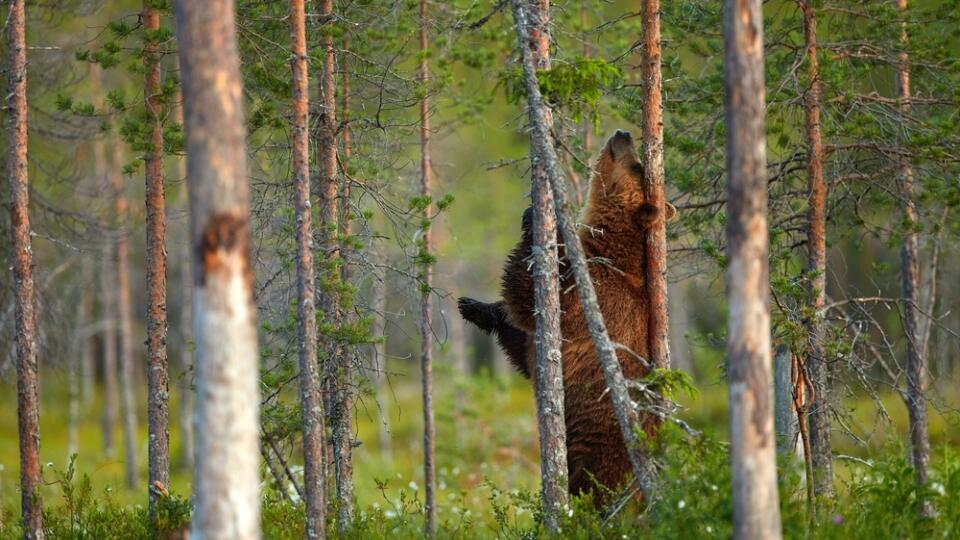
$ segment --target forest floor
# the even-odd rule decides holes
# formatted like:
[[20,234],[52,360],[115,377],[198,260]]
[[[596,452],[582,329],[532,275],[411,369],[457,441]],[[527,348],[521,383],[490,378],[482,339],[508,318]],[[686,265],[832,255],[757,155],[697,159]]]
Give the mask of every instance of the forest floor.
[[[535,499],[539,473],[535,412],[529,383],[517,376],[501,377],[479,376],[456,379],[440,368],[436,382],[437,458],[439,517],[447,532],[470,530],[469,536],[512,536],[503,531],[529,527],[534,523]],[[416,521],[416,496],[422,494],[420,391],[413,370],[396,375],[379,403],[370,397],[359,398],[356,409],[357,437],[361,444],[354,453],[357,504],[362,511],[389,519]],[[144,403],[139,406],[138,460],[142,484],[131,490],[123,484],[122,435],[119,424],[115,427],[114,458],[104,456],[99,401],[82,406],[75,479],[89,475],[92,496],[122,507],[142,508],[145,504],[146,444]],[[906,425],[906,413],[898,397],[889,394],[881,399],[893,422],[883,422],[874,403],[867,397],[848,398],[842,403],[850,418],[846,423],[867,443],[861,445],[838,429],[834,444],[836,454],[849,457],[837,461],[838,490],[846,492],[858,489],[856,476],[863,473],[864,462],[900,451]],[[67,469],[67,404],[58,388],[64,381],[46,380],[41,409],[41,457],[44,464],[44,498],[47,509],[72,505],[56,474]],[[5,383],[0,389],[0,473],[0,508],[5,525],[15,521],[19,507],[17,428],[15,387]],[[699,395],[683,399],[683,418],[714,441],[726,440],[726,388],[720,378],[701,385]],[[937,457],[960,447],[960,413],[933,411],[930,416],[932,446]],[[176,425],[171,425],[172,493],[189,495],[189,475],[178,458],[181,438]],[[385,414],[389,428],[389,446],[380,447],[377,424]],[[288,457],[297,473],[298,452],[291,451]],[[271,480],[264,481],[267,493],[274,489]],[[178,403],[172,402],[171,417]]]

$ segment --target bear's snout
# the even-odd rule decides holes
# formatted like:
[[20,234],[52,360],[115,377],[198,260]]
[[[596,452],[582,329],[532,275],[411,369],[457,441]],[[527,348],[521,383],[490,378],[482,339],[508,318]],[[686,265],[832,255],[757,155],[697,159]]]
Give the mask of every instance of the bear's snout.
[[636,150],[631,132],[618,129],[608,142],[607,147],[614,160],[619,160],[623,157],[632,155],[636,156]]

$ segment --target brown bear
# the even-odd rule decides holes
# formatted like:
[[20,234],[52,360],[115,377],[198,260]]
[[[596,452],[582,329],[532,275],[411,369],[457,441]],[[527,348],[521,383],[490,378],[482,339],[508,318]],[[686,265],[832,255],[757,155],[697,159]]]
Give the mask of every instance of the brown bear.
[[[646,202],[643,188],[644,172],[630,133],[618,130],[608,141],[595,161],[588,202],[582,216],[579,234],[610,338],[645,359],[648,355],[647,330],[648,306],[644,258],[646,236],[655,220],[671,218],[676,210],[667,203],[664,217],[656,206]],[[596,500],[605,500],[607,493],[623,484],[631,470],[625,444],[615,417],[595,349],[581,308],[579,294],[560,245],[562,349],[569,489],[572,494],[589,493],[598,485],[607,488],[595,493]],[[528,208],[522,218],[522,239],[508,257],[502,278],[502,301],[486,304],[469,298],[459,299],[459,308],[463,317],[485,331],[494,334],[510,360],[525,377],[531,377],[535,369],[534,336],[535,328],[533,283],[530,271],[532,242],[532,209]],[[641,378],[647,371],[643,363],[627,351],[621,351],[619,357],[624,376],[629,379]],[[644,428],[651,433],[656,427],[655,419],[647,416],[643,420]]]

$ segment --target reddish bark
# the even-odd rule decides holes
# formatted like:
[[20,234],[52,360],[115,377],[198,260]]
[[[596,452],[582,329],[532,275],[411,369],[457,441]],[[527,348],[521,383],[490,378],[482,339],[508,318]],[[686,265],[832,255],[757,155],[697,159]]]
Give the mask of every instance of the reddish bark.
[[25,539],[44,539],[42,503],[39,491],[41,485],[37,347],[33,273],[33,256],[30,236],[28,164],[27,67],[24,0],[10,0],[7,24],[8,40],[7,86],[8,128],[8,176],[11,192],[11,227],[14,255],[13,268],[15,292],[15,335],[17,359],[18,419],[19,440],[21,505]]
[[[643,0],[642,9],[643,42],[642,55],[642,86],[643,90],[642,111],[643,116],[642,133],[642,158],[645,175],[644,189],[647,202],[659,208],[662,216],[666,214],[665,208],[663,150],[663,120],[661,58],[660,45],[660,0]],[[670,368],[667,274],[666,219],[654,222],[647,239],[645,252],[646,272],[646,284],[649,304],[648,319],[648,336],[650,360],[653,365],[660,368]]]
[[829,418],[830,406],[828,379],[828,366],[825,360],[823,346],[825,331],[822,313],[826,298],[826,211],[827,187],[824,178],[824,157],[820,121],[820,90],[816,17],[812,3],[804,1],[801,5],[804,17],[804,28],[810,85],[804,97],[805,121],[807,145],[808,198],[809,196],[807,243],[808,254],[807,269],[812,295],[811,308],[812,316],[807,325],[809,339],[805,363],[806,369],[810,376],[813,391],[806,409],[809,417],[810,439],[814,472],[814,490],[817,495],[828,495],[833,493],[830,422]]
[[309,97],[304,0],[290,0],[292,54],[291,60],[293,91],[291,131],[293,187],[296,219],[297,265],[297,320],[299,347],[300,399],[303,429],[304,480],[307,521],[306,538],[324,538],[326,534],[326,499],[323,461],[324,416],[320,387],[321,383],[317,355],[317,329],[316,322],[312,219],[310,195],[309,144],[308,118],[309,112]]
[[166,276],[164,174],[163,169],[163,131],[159,98],[160,88],[160,63],[159,43],[150,37],[160,28],[160,16],[150,0],[144,0],[142,18],[146,37],[144,52],[145,69],[144,100],[150,132],[150,146],[145,155],[146,197],[146,278],[148,301],[146,323],[147,327],[148,439],[148,479],[149,509],[151,516],[155,514],[157,494],[153,487],[169,485],[169,391],[167,351]]

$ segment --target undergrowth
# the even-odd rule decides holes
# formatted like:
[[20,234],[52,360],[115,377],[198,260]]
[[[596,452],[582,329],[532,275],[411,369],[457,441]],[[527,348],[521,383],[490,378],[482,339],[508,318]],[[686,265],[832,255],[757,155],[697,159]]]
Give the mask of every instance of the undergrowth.
[[[861,461],[851,468],[851,477],[839,482],[836,499],[818,501],[814,521],[810,521],[799,463],[780,463],[779,480],[784,537],[805,539],[960,538],[960,458],[947,446],[937,453],[928,486],[918,491],[904,447],[890,444],[878,459]],[[588,497],[575,499],[561,521],[561,533],[553,536],[566,539],[627,538],[729,538],[732,534],[731,479],[726,445],[709,437],[691,438],[674,429],[665,429],[660,440],[662,469],[658,491],[644,508],[635,497],[616,512],[595,509]],[[77,476],[72,461],[64,471],[54,470],[49,482],[56,484],[61,498],[48,502],[45,514],[48,539],[153,538],[176,538],[190,523],[189,499],[170,493],[161,497],[156,519],[150,520],[143,505],[121,504],[107,490],[95,494],[88,475]],[[448,495],[439,529],[439,538],[469,538],[528,539],[551,538],[542,528],[537,492],[515,490],[505,491],[488,481],[471,490]],[[354,525],[339,536],[348,539],[389,538],[423,538],[421,502],[415,485],[395,487],[380,479],[381,500],[358,510]],[[304,512],[302,506],[293,504],[268,484],[263,493],[263,529],[265,539],[298,539],[304,536]],[[481,495],[486,498],[485,510],[468,509],[467,498]],[[0,538],[20,538],[21,532],[17,523],[8,523]],[[921,500],[929,501],[935,509],[934,517],[921,517]],[[15,515],[14,509],[6,508],[5,515]],[[336,523],[329,523],[329,531],[336,531]]]

